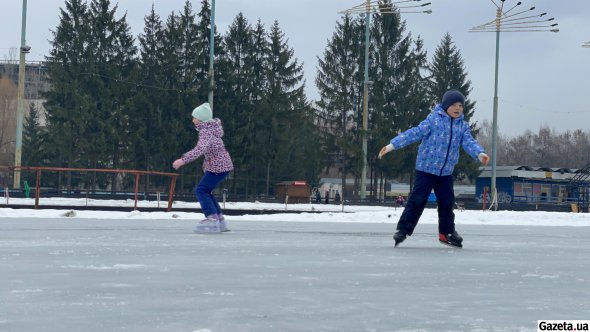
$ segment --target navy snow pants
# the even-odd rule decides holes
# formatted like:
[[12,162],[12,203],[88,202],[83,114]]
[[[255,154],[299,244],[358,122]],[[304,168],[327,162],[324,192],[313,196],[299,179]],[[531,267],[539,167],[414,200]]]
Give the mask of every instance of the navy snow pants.
[[397,230],[411,236],[422,214],[430,194],[433,189],[436,197],[438,208],[438,223],[439,233],[448,234],[455,231],[455,227],[454,220],[455,216],[453,212],[454,202],[454,192],[452,175],[444,176],[439,176],[420,171],[416,171],[416,177],[414,186],[397,226]]

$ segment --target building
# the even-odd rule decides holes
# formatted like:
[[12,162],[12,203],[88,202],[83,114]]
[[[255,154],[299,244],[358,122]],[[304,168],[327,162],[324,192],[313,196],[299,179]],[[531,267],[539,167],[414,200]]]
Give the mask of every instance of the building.
[[[16,135],[16,121],[17,105],[18,83],[18,72],[19,68],[18,61],[0,61],[0,165],[13,165]],[[25,100],[23,112],[26,119],[32,105],[36,107],[39,112],[39,119],[41,127],[45,125],[45,112],[43,106],[44,101],[43,93],[49,89],[49,83],[47,77],[47,68],[43,62],[27,62],[25,66],[25,77],[24,96]]]
[[[586,179],[586,168],[580,169],[533,167],[526,166],[497,166],[496,171],[496,184],[498,204],[531,203],[558,203],[569,204],[574,202],[587,201],[590,184]],[[476,199],[483,204],[485,191],[486,202],[490,201],[489,191],[491,186],[491,167],[484,167],[482,172],[476,181]]]

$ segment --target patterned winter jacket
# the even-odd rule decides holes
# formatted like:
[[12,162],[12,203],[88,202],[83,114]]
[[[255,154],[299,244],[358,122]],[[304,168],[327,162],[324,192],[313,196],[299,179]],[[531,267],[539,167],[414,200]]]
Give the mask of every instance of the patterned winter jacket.
[[392,139],[391,142],[395,149],[399,149],[417,141],[422,140],[420,144],[416,161],[416,170],[440,176],[444,176],[451,175],[459,158],[459,151],[460,145],[473,158],[476,160],[479,153],[484,152],[484,150],[471,135],[470,128],[463,115],[456,119],[451,118],[442,108],[440,105],[436,105],[434,111],[428,115],[428,117],[417,126],[407,130]]
[[224,146],[222,139],[224,133],[220,119],[216,118],[207,122],[202,122],[195,126],[196,130],[199,132],[197,145],[191,150],[182,155],[181,159],[187,164],[197,159],[204,154],[203,170],[208,172],[217,173],[227,172],[233,170],[233,164],[230,156]]

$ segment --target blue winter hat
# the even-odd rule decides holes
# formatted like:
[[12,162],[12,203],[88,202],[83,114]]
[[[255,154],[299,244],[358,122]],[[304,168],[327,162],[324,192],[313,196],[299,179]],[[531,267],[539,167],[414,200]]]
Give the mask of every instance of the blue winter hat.
[[204,103],[194,109],[192,113],[192,117],[198,119],[203,122],[207,122],[211,120],[213,118],[211,109],[209,103]]
[[444,94],[441,101],[441,107],[446,111],[452,105],[457,102],[459,102],[462,104],[466,103],[465,102],[465,98],[463,94],[457,90],[455,89],[451,89],[444,93]]

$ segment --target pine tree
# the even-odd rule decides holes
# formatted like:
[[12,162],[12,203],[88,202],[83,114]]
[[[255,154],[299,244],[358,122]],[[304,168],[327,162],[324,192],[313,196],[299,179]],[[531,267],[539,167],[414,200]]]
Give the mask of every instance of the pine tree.
[[263,117],[268,121],[269,131],[266,144],[275,148],[266,151],[266,191],[270,194],[270,186],[274,182],[290,178],[298,173],[293,169],[294,159],[290,157],[300,146],[295,138],[298,137],[296,128],[301,124],[305,116],[306,106],[303,81],[303,67],[294,56],[294,51],[288,45],[284,34],[280,28],[278,21],[275,21],[269,33],[268,83],[268,102],[271,112]]
[[[163,28],[161,48],[161,70],[163,75],[159,77],[160,95],[159,104],[162,110],[161,138],[164,150],[168,152],[168,164],[183,153],[194,147],[196,140],[190,114],[196,103],[195,99],[191,98],[195,91],[185,90],[190,86],[185,82],[186,78],[184,74],[187,64],[184,55],[184,50],[186,38],[181,23],[181,17],[173,12],[169,15]],[[179,191],[183,190],[185,183],[194,183],[186,174],[195,174],[200,168],[194,163],[182,168],[180,182]]]
[[[43,153],[42,149],[43,145],[42,134],[42,130],[40,126],[40,116],[39,111],[35,104],[31,103],[23,128],[22,162],[22,165],[27,166],[36,166],[43,165]],[[29,182],[32,183],[30,180],[29,178]]]
[[320,126],[324,127],[324,143],[330,159],[325,161],[326,165],[338,165],[341,170],[342,182],[342,188],[345,188],[346,175],[350,172],[360,175],[360,163],[362,155],[360,136],[361,124],[362,93],[363,89],[362,64],[364,60],[362,55],[364,49],[361,42],[363,34],[363,26],[346,14],[341,22],[337,22],[336,30],[328,44],[322,58],[318,59],[319,69],[315,82],[321,98],[317,103]]
[[259,19],[252,31],[252,45],[250,53],[247,59],[247,65],[250,69],[250,74],[252,85],[249,92],[252,108],[248,115],[248,126],[250,130],[248,137],[250,143],[245,152],[249,157],[250,164],[249,166],[252,176],[247,176],[251,181],[255,191],[258,194],[266,193],[266,187],[265,183],[266,175],[264,171],[266,163],[265,156],[269,154],[265,150],[275,148],[267,145],[266,138],[269,135],[267,123],[264,115],[272,112],[267,93],[268,89],[268,65],[270,49],[267,33],[264,26]]
[[[125,15],[119,19],[116,18],[117,6],[112,6],[110,0],[93,0],[90,4],[88,17],[91,28],[88,49],[92,51],[92,55],[89,59],[90,78],[86,80],[85,89],[95,102],[92,108],[88,110],[92,116],[86,128],[86,136],[91,139],[84,153],[84,163],[90,168],[124,168],[127,163],[131,131],[129,125],[130,111],[133,106],[133,99],[136,93],[135,86],[129,83],[137,81],[137,63],[135,57],[137,51]],[[102,186],[111,185],[112,190],[120,190],[121,182],[115,182],[117,174],[113,173],[110,178],[99,173],[92,181]]]
[[[151,10],[144,20],[144,32],[139,35],[140,53],[139,59],[141,68],[140,84],[138,84],[138,93],[135,99],[134,108],[134,114],[130,119],[132,130],[134,145],[131,155],[134,169],[158,170],[169,170],[165,167],[170,164],[171,157],[166,149],[166,140],[162,139],[164,132],[163,110],[164,106],[161,102],[161,97],[166,91],[159,86],[161,79],[167,74],[162,71],[163,56],[162,51],[163,45],[163,31],[161,18],[156,13],[153,4]],[[146,187],[151,181],[149,177],[143,182]]]
[[[371,76],[375,82],[372,91],[370,102],[371,107],[369,150],[374,157],[377,151],[398,133],[416,125],[423,120],[430,111],[430,105],[428,101],[428,80],[424,77],[428,64],[421,39],[413,40],[411,34],[406,32],[406,24],[401,19],[401,15],[397,12],[380,15],[375,15],[372,28],[372,43],[371,47],[374,60],[371,69]],[[375,184],[379,178],[383,184],[386,178],[413,175],[417,146],[411,146],[395,152],[395,157],[386,159],[377,163],[375,157],[370,158],[369,162],[374,175],[372,177]]]
[[260,110],[255,107],[253,94],[257,85],[256,76],[261,74],[254,71],[255,48],[252,28],[243,14],[239,13],[232,23],[223,39],[224,53],[220,62],[224,72],[223,78],[219,77],[218,85],[222,86],[219,92],[220,99],[216,107],[223,115],[226,132],[233,134],[227,136],[226,145],[232,153],[232,157],[235,162],[234,181],[240,179],[246,195],[250,195],[251,191],[258,193],[256,186],[257,171],[256,162],[257,162],[256,153],[258,149],[253,142],[257,131],[255,113]]
[[[88,149],[89,141],[85,126],[91,121],[92,116],[89,111],[95,102],[88,94],[85,88],[85,81],[88,77],[88,61],[90,51],[87,46],[90,39],[90,33],[88,21],[88,8],[83,0],[70,0],[65,2],[64,8],[60,9],[60,21],[56,29],[53,33],[52,48],[46,60],[48,71],[48,78],[51,88],[47,93],[45,103],[47,126],[47,133],[45,144],[51,165],[60,167],[80,167],[84,150]],[[61,186],[61,172],[55,180],[56,186]],[[47,180],[52,181],[54,175],[49,175]]]
[[[449,33],[446,33],[435,51],[431,65],[432,76],[431,77],[431,96],[432,100],[439,102],[444,92],[450,89],[457,89],[465,95],[466,99],[464,106],[464,113],[465,121],[468,121],[473,116],[475,109],[475,102],[469,99],[469,95],[471,91],[471,82],[467,77],[467,72],[460,52],[454,44]],[[456,179],[460,180],[467,178],[474,180],[479,174],[479,163],[473,160],[465,151],[461,150],[461,155],[458,163],[455,167],[453,175]],[[471,124],[472,133],[475,137],[477,133],[476,124]]]

